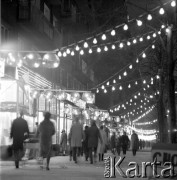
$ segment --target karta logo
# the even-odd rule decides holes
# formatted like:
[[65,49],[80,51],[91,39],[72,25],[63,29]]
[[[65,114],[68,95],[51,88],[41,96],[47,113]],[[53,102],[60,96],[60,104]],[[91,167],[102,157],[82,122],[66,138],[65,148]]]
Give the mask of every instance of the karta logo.
[[[147,178],[147,169],[150,168],[148,169],[152,172],[151,176],[154,178],[158,178],[163,177],[163,178],[176,177],[177,175],[175,172],[174,168],[177,167],[177,161],[176,164],[175,164],[171,162],[166,162],[162,164],[162,162],[158,162],[156,157],[153,162],[143,162],[141,163],[141,167],[140,169],[140,165],[136,162],[129,162],[128,165],[129,168],[124,171],[122,170],[121,165],[125,158],[126,157],[120,157],[116,163],[116,158],[115,156],[113,157],[110,156],[106,158],[104,160],[105,166],[104,177],[107,178],[116,178],[116,171],[121,177],[128,178],[132,178],[136,177],[140,178]],[[157,170],[158,166],[160,167],[161,166],[166,168],[160,168],[160,174],[158,174]],[[141,169],[141,173],[140,172]]]

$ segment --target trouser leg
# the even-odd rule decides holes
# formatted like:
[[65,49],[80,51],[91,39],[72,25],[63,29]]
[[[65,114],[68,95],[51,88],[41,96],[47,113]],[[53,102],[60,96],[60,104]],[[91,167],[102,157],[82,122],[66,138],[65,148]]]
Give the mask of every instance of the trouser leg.
[[75,147],[73,147],[73,160],[76,161],[76,154],[77,148]]
[[93,164],[93,157],[92,152],[92,148],[89,148],[89,153],[90,159],[90,163]]

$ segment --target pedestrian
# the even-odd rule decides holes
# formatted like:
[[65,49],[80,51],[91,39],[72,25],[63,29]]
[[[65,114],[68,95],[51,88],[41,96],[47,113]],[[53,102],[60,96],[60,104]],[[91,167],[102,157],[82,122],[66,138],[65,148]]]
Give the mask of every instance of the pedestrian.
[[62,130],[62,132],[60,133],[62,133],[61,137],[61,141],[60,144],[62,148],[63,156],[67,155],[66,154],[67,144],[67,135],[65,131],[66,130]]
[[127,136],[125,131],[124,131],[122,136],[121,137],[121,144],[123,152],[123,155],[126,155],[126,152],[129,146],[129,140],[128,136]]
[[120,132],[117,133],[116,142],[116,149],[118,156],[120,156],[121,150],[121,139]]
[[138,136],[135,132],[134,130],[131,136],[131,139],[132,151],[134,157],[136,154],[137,149],[138,151],[139,145],[139,141]]
[[[47,111],[44,115],[44,120],[41,122],[37,131],[37,136],[39,136],[40,152],[40,157],[44,158],[42,159],[46,158],[47,162],[46,163],[46,170],[50,170],[49,167],[51,153],[52,147],[52,137],[55,133],[55,129],[54,125],[50,120],[51,114],[48,112]],[[43,166],[40,167],[43,168]]]
[[116,135],[114,131],[111,137],[111,150],[114,155],[115,155],[116,149]]
[[88,128],[89,128],[86,124],[84,132],[84,136],[83,147],[85,156],[85,160],[88,161],[89,154],[88,143]]
[[25,139],[29,136],[29,130],[27,122],[25,119],[23,119],[24,114],[23,111],[20,111],[20,117],[16,118],[13,122],[11,127],[10,138],[14,139],[13,140],[13,144],[12,146],[14,154],[15,160],[15,167],[18,168],[19,168],[19,162],[21,159],[23,155],[23,143]]
[[98,143],[97,153],[99,156],[99,161],[103,161],[104,157],[104,154],[106,146],[108,142],[107,136],[105,131],[104,130],[102,124],[100,127],[100,131],[99,129],[101,137],[102,141],[102,144],[100,139],[99,138]]
[[100,139],[100,140],[102,144],[102,140],[98,127],[97,127],[95,122],[93,119],[91,122],[91,126],[88,130],[88,145],[89,151],[90,163],[93,164],[93,152],[94,154],[94,162],[96,162],[97,154],[98,139]]
[[71,127],[70,132],[71,142],[71,146],[73,153],[73,159],[75,162],[76,163],[78,162],[78,158],[80,155],[80,150],[82,146],[83,134],[83,128],[80,122],[79,121],[79,116],[77,116],[75,115],[73,120],[75,121]]

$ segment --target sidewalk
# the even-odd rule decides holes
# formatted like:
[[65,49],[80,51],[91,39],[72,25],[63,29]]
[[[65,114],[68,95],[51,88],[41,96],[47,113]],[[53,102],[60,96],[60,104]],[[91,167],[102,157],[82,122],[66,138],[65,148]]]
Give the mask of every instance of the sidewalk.
[[[58,156],[56,157],[52,157],[51,160],[50,167],[50,171],[43,170],[41,171],[39,167],[39,165],[36,160],[28,160],[24,166],[20,166],[20,169],[15,169],[14,164],[14,162],[10,161],[1,161],[0,167],[1,169],[1,179],[4,180],[32,180],[36,179],[43,180],[61,180],[96,180],[105,180],[104,174],[105,168],[105,166],[103,162],[98,162],[95,164],[89,164],[91,163],[85,161],[84,157],[80,158],[80,159],[77,165],[73,161],[69,161],[69,157],[67,156]],[[140,174],[141,172],[141,163],[144,162],[150,161],[150,159],[151,153],[149,152],[142,151],[138,151],[136,156],[132,156],[132,152],[128,151],[126,156],[124,160],[121,165],[121,169],[125,172],[128,167],[128,163],[131,162],[135,162],[139,164],[140,166]],[[117,171],[115,179],[124,180],[125,180],[125,178],[121,176]],[[145,180],[149,179],[147,178],[142,178],[136,177],[132,179]],[[111,153],[107,153],[106,156],[108,156],[112,155]],[[129,180],[133,178],[131,178],[126,178],[126,180]],[[165,180],[163,178],[159,178],[157,179],[161,179]],[[118,158],[116,158],[117,162]]]

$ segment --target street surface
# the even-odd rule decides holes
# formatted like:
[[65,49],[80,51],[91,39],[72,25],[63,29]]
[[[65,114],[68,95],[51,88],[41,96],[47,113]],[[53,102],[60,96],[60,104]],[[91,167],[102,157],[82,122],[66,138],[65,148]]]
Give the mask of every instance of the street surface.
[[[39,166],[39,164],[37,164],[36,160],[30,160],[24,165],[22,167],[21,165],[19,169],[15,169],[14,164],[12,161],[1,161],[1,180],[56,180],[80,180],[78,179],[85,180],[105,180],[104,173],[105,168],[103,162],[99,162],[95,164],[89,164],[91,163],[85,161],[83,156],[78,163],[79,164],[75,164],[73,161],[69,161],[69,157],[67,156],[59,156],[57,157],[52,157],[51,160],[50,167],[50,171],[46,171],[45,169],[41,170]],[[150,151],[138,151],[137,156],[133,157],[131,151],[128,151],[126,157],[121,165],[122,170],[124,171],[129,168],[128,165],[129,162],[133,161],[139,164],[141,168],[141,163],[147,161],[145,162],[150,161]],[[118,180],[126,179],[122,177],[116,171],[116,178],[114,179],[120,179]],[[132,179],[146,180],[149,178],[140,178],[136,177]],[[110,155],[110,153],[107,153],[106,156]],[[133,178],[126,178],[127,180],[131,179]],[[141,174],[141,170],[140,168],[140,172]]]

